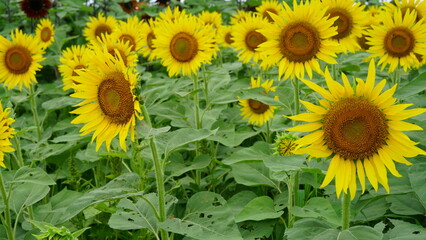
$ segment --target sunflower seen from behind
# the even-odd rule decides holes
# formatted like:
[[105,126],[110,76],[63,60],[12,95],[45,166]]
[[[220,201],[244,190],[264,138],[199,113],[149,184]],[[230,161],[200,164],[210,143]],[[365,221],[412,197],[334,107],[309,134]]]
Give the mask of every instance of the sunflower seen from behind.
[[[248,123],[257,125],[261,126],[273,118],[275,109],[278,107],[269,105],[258,100],[254,99],[243,99],[238,102],[242,106],[240,115],[243,116],[243,120],[248,118]],[[276,86],[272,86],[274,82],[273,80],[267,80],[261,83],[261,78],[256,78],[251,77],[251,84],[250,89],[257,88],[263,88],[263,93],[266,94],[276,91]],[[278,100],[278,96],[274,96],[274,100]]]
[[311,79],[314,71],[320,74],[323,73],[318,59],[330,64],[336,64],[335,55],[338,46],[337,43],[329,39],[337,34],[337,27],[333,27],[334,19],[329,19],[324,16],[326,9],[322,8],[318,1],[300,3],[294,2],[293,6],[294,10],[284,2],[284,8],[285,10],[281,16],[271,13],[272,18],[275,20],[275,24],[270,27],[259,30],[268,40],[259,46],[258,51],[262,53],[262,65],[267,66],[278,65],[279,80],[298,77],[303,78],[306,72]]
[[387,80],[381,81],[375,86],[376,72],[374,61],[371,60],[366,81],[356,78],[357,85],[352,87],[346,75],[342,73],[343,85],[333,79],[328,71],[325,72],[325,78],[328,90],[321,87],[313,82],[306,80],[301,81],[324,98],[319,101],[320,105],[316,105],[309,102],[301,101],[310,112],[297,115],[289,118],[298,121],[310,122],[286,130],[295,131],[310,133],[295,142],[302,147],[297,150],[298,154],[308,154],[312,157],[321,158],[331,157],[331,160],[325,178],[320,187],[326,187],[334,178],[337,197],[343,192],[350,195],[352,200],[355,196],[357,188],[357,176],[363,193],[366,187],[366,177],[377,192],[379,182],[389,194],[390,190],[388,182],[387,171],[397,177],[401,177],[396,168],[395,162],[411,165],[407,158],[426,154],[423,150],[415,145],[419,144],[411,140],[403,131],[423,130],[419,126],[403,121],[409,118],[426,112],[424,108],[406,109],[413,104],[395,104],[396,100],[393,96],[396,89],[396,85],[382,92]]
[[37,39],[39,39],[41,45],[43,49],[45,49],[51,45],[53,45],[52,44],[54,40],[54,35],[55,31],[54,30],[54,26],[50,20],[51,19],[41,19],[39,24],[37,26],[35,34]]
[[39,63],[44,59],[43,56],[44,52],[39,41],[34,36],[23,33],[21,30],[15,29],[11,34],[12,42],[0,36],[0,82],[4,83],[9,89],[11,89],[17,86],[21,91],[23,86],[29,89],[32,84],[37,82],[36,77],[36,71],[40,70],[43,66]]
[[195,73],[203,63],[210,63],[211,60],[217,48],[215,42],[215,32],[211,26],[206,26],[194,16],[187,15],[183,15],[173,21],[162,21],[157,24],[154,30],[154,34],[156,38],[152,40],[154,48],[153,53],[156,57],[161,59],[161,63],[167,68],[170,77],[180,73],[187,76]]
[[134,94],[134,90],[137,80],[137,74],[135,68],[126,67],[123,61],[120,57],[116,58],[105,50],[103,51],[90,54],[91,67],[83,71],[79,71],[78,76],[75,76],[71,79],[77,84],[74,86],[75,92],[70,96],[84,100],[77,105],[78,108],[70,112],[79,115],[70,123],[77,124],[84,124],[80,131],[82,136],[94,132],[92,136],[92,141],[96,140],[96,151],[98,151],[101,145],[105,142],[106,148],[109,151],[113,139],[118,135],[119,141],[119,146],[126,152],[126,139],[129,134],[131,139],[134,142],[134,132],[136,121],[136,117],[139,117],[141,111],[139,103]]
[[113,32],[117,27],[117,20],[112,16],[105,17],[102,13],[99,13],[97,17],[89,17],[90,20],[86,23],[86,26],[83,31],[83,34],[86,40],[93,43],[94,44],[98,43],[98,37],[102,37],[102,35],[109,35],[113,33]]
[[383,18],[383,25],[373,25],[372,30],[368,31],[367,43],[371,46],[368,51],[368,52],[372,53],[371,57],[379,57],[378,65],[382,65],[382,70],[389,65],[388,72],[393,72],[400,65],[406,72],[410,68],[415,67],[419,65],[419,58],[426,56],[426,25],[422,20],[416,21],[416,12],[407,10],[403,17],[401,11],[397,10],[394,14],[387,13]]
[[11,147],[12,143],[10,142],[10,138],[12,138],[15,133],[13,127],[12,129],[11,125],[15,120],[9,116],[11,112],[10,108],[3,109],[1,102],[0,103],[0,126],[2,126],[0,129],[0,166],[4,168],[6,168],[5,164],[4,163],[4,153],[14,152],[14,148]]

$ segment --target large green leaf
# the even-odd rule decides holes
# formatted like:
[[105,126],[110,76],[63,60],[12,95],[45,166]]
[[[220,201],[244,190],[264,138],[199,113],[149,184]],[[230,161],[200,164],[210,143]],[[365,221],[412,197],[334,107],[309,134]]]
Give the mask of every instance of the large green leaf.
[[425,209],[419,200],[416,194],[412,193],[407,193],[409,194],[399,195],[393,195],[386,198],[386,202],[387,200],[391,204],[390,209],[393,213],[403,215],[425,215],[426,212]]
[[246,148],[244,148],[239,150],[222,160],[223,163],[229,165],[245,161],[256,160],[263,160],[268,158],[271,157],[272,152],[270,144],[263,142],[256,142],[253,146]]
[[52,185],[57,184],[53,180],[45,171],[40,168],[30,168],[26,166],[24,166],[17,170],[11,183],[22,183],[24,182],[37,184],[44,185]]
[[276,211],[274,206],[274,202],[270,197],[266,196],[262,196],[254,199],[249,202],[235,218],[235,220],[237,223],[249,220],[258,221],[268,219],[272,219],[280,217],[283,213],[283,211]]
[[223,239],[238,240],[242,240],[241,234],[239,232],[232,213],[227,205],[225,200],[218,194],[210,192],[198,192],[191,197],[188,201],[184,218],[168,218],[166,221],[159,223],[159,226],[167,231],[176,233],[192,238],[190,239],[211,240]]
[[399,88],[398,89],[395,94],[395,97],[400,98],[405,98],[412,95],[416,94],[426,89],[426,83],[425,85],[426,76],[426,72],[424,72],[406,84]]
[[13,188],[10,199],[9,199],[11,207],[14,211],[16,213],[20,212],[25,207],[31,206],[39,201],[45,197],[50,191],[50,187],[46,185],[42,185],[29,182],[24,183],[20,184]]
[[388,231],[385,235],[383,239],[386,240],[422,240],[426,239],[426,229],[424,228],[420,225],[416,225],[403,221],[395,219],[389,219],[394,226],[393,228]]
[[339,226],[341,223],[340,217],[339,217],[329,201],[324,198],[315,197],[310,199],[303,208],[294,205],[292,212],[294,216],[305,218],[315,218],[320,220],[325,221],[335,226]]
[[264,185],[279,189],[277,183],[270,178],[269,174],[269,170],[264,165],[262,161],[253,161],[251,162],[233,164],[231,165],[232,169],[232,175],[237,183],[242,184],[248,186],[253,186]]
[[[181,162],[177,163],[175,162],[169,163],[171,164],[166,167],[172,171],[170,175],[168,178],[179,176],[189,171],[197,169],[201,169],[207,167],[210,163],[212,158],[208,155],[203,154],[203,155],[196,156],[193,162],[187,162],[185,163]],[[166,181],[167,183],[167,178]]]
[[[419,162],[410,167],[409,172],[409,176],[412,188],[417,195],[419,200],[422,204],[425,209],[426,209],[426,182],[424,178],[424,177],[426,170],[426,164],[425,162]],[[424,161],[425,158],[421,158],[417,157],[422,160]]]
[[258,134],[258,132],[254,131],[249,127],[245,127],[236,129],[234,124],[227,124],[222,121],[219,121],[212,125],[213,128],[217,128],[218,126],[218,130],[216,134],[207,138],[210,140],[216,141],[226,146],[231,147],[237,146],[241,144],[246,139]]
[[168,137],[167,144],[166,142],[165,149],[165,156],[167,156],[172,152],[178,148],[186,145],[187,144],[201,140],[215,134],[215,131],[212,131],[204,129],[203,129],[182,128],[175,131],[167,133]]

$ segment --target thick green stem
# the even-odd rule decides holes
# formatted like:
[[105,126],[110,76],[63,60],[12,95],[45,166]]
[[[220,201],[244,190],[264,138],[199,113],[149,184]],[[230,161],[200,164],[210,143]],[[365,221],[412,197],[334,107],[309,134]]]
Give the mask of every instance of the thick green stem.
[[20,141],[19,136],[15,136],[12,141],[13,141],[15,146],[16,150],[17,157],[16,157],[18,168],[20,168],[24,166],[24,162],[20,145]]
[[294,217],[292,214],[292,208],[294,205],[294,175],[290,173],[289,178],[287,183],[288,191],[288,203],[287,210],[288,208],[287,226],[288,228],[292,228],[294,221]]
[[37,133],[37,140],[40,141],[41,139],[41,134],[42,132],[38,114],[37,107],[35,92],[35,86],[33,85],[31,85],[30,90],[29,97],[31,109],[32,113],[33,113],[34,123],[36,127]]
[[[294,115],[296,115],[300,113],[300,103],[299,86],[299,80],[295,78],[293,79],[292,80],[293,87],[294,93]],[[296,121],[293,121],[293,125],[295,126],[296,125]]]
[[[202,125],[201,119],[200,118],[199,107],[198,82],[198,78],[196,74],[194,74],[192,78],[193,80],[194,101],[194,105],[195,119],[194,118],[195,124],[195,128],[197,129],[201,129]],[[195,172],[195,184],[200,185],[201,181],[201,175],[200,170],[196,169]],[[194,144],[196,144],[196,156],[200,155],[200,142],[198,141]]]
[[349,228],[350,216],[350,195],[348,192],[347,194],[343,193],[342,202],[342,230],[345,230]]
[[4,206],[5,204],[4,215],[5,215],[4,222],[2,223],[6,230],[7,235],[9,240],[15,240],[15,235],[13,234],[12,227],[11,217],[10,213],[9,200],[9,196],[6,192],[5,186],[2,174],[2,170],[0,170],[0,189],[2,196]]
[[[159,221],[162,222],[166,220],[165,197],[165,192],[163,172],[161,161],[159,157],[156,143],[155,136],[152,136],[150,140],[150,146],[153,160],[156,179],[157,189],[158,194],[159,212]],[[142,105],[142,112],[145,120],[149,127],[152,127],[152,125],[149,114],[145,106],[146,105]],[[162,240],[166,240],[170,238],[169,237],[167,231],[161,229],[160,231]]]
[[391,76],[392,85],[398,84],[399,86],[400,78],[400,70],[399,65],[394,71]]
[[204,86],[205,99],[206,103],[206,109],[209,105],[209,101],[208,86],[208,82],[206,74],[205,65],[202,65],[202,71]]

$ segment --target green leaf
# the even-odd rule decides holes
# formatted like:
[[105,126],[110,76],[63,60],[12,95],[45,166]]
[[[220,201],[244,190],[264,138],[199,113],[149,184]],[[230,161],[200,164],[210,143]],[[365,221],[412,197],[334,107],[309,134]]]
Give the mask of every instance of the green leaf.
[[395,97],[400,98],[405,98],[409,96],[414,95],[422,91],[426,90],[426,86],[425,82],[426,76],[426,72],[424,72],[411,81],[409,82],[405,85],[397,89],[397,91],[395,93]]
[[306,159],[306,155],[299,155],[281,156],[273,155],[263,160],[265,164],[272,172],[277,173],[286,173],[290,171],[299,170],[304,167],[308,167],[305,165]]
[[269,173],[269,169],[267,169],[261,161],[255,161],[248,163],[239,163],[231,165],[232,169],[232,175],[237,183],[242,184],[248,186],[255,186],[264,185],[272,187],[278,189],[277,184],[270,178]]
[[393,219],[389,219],[394,226],[394,227],[387,232],[384,239],[397,240],[422,240],[426,239],[426,229],[419,225],[415,225],[401,220]]
[[237,223],[245,221],[250,220],[258,221],[268,219],[272,219],[280,217],[283,213],[283,211],[280,211],[276,212],[274,206],[274,202],[270,197],[266,196],[262,196],[254,199],[250,201],[236,217],[235,220]]
[[229,165],[245,161],[256,160],[262,160],[270,158],[272,153],[271,146],[271,145],[265,142],[256,142],[253,146],[239,150],[222,160],[223,163]]
[[182,128],[172,132],[168,133],[169,138],[165,147],[165,155],[167,156],[172,152],[178,148],[186,145],[187,144],[201,140],[215,134],[216,131],[212,131],[205,129]]
[[231,147],[239,146],[243,141],[253,136],[258,134],[258,132],[254,131],[249,127],[239,128],[236,130],[234,124],[226,124],[226,123],[222,121],[218,121],[211,127],[215,128],[219,128],[216,134],[207,138],[210,140],[216,141],[226,146]]
[[182,164],[171,163],[169,167],[172,171],[171,175],[167,177],[169,178],[167,179],[174,177],[179,176],[189,171],[197,169],[202,169],[206,167],[210,164],[212,158],[208,155],[203,154],[203,155],[196,156],[193,162],[189,163],[188,167],[181,163]]
[[185,217],[181,219],[177,218],[169,219],[159,224],[160,227],[170,232],[177,233],[194,239],[207,240],[227,239],[234,240],[242,240],[242,238],[235,223],[233,215],[222,196],[218,194],[210,192],[198,192],[191,197],[188,201]]
[[85,137],[83,137],[79,134],[74,133],[68,134],[57,137],[50,141],[54,143],[67,142],[73,142],[78,141],[84,138],[90,139],[90,137],[89,136]]
[[234,215],[235,216],[240,213],[247,204],[252,200],[258,196],[253,192],[251,191],[241,191],[232,196],[227,202],[228,207],[230,208]]
[[45,172],[45,171],[40,168],[30,168],[26,166],[24,166],[17,170],[11,183],[22,183],[24,182],[37,184],[44,185],[53,185],[57,183]]
[[30,206],[36,203],[45,197],[50,191],[50,187],[46,185],[42,185],[29,182],[27,182],[17,186],[13,188],[11,196],[9,200],[12,209],[17,213],[23,208]]
[[355,226],[340,232],[339,236],[338,234],[337,240],[367,240],[365,239],[372,240],[381,240],[383,236],[383,234],[368,226]]
[[262,221],[246,221],[239,223],[238,224],[239,230],[241,233],[242,237],[246,240],[267,239],[271,239],[268,237],[270,237],[274,229],[274,225],[276,224],[276,220],[266,220]]
[[388,202],[392,204],[391,205],[390,209],[393,213],[403,215],[425,215],[426,213],[425,209],[419,200],[415,193],[408,193],[410,194],[398,195],[393,195],[386,198],[387,203]]
[[42,104],[42,108],[46,110],[52,111],[75,105],[82,101],[81,99],[78,99],[67,96],[62,97],[56,98],[43,102]]
[[[425,171],[426,173],[426,163],[422,162],[421,163],[415,164],[409,168],[409,176],[412,188],[417,195],[419,200],[422,204],[425,209],[426,207],[426,182],[424,176]],[[424,161],[424,158],[420,158],[423,159]]]
[[329,201],[327,199],[318,197],[310,198],[303,208],[296,206],[293,207],[293,215],[304,218],[315,218],[320,220],[325,221],[335,226],[339,226],[341,223],[340,217],[339,217]]

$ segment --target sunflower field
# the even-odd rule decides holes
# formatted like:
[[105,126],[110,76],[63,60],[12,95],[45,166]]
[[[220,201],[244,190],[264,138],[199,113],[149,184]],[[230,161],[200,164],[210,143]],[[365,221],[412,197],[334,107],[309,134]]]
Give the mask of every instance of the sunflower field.
[[171,0],[144,1],[130,0],[0,0],[0,240],[254,240],[426,240],[426,106],[426,1],[422,0]]

